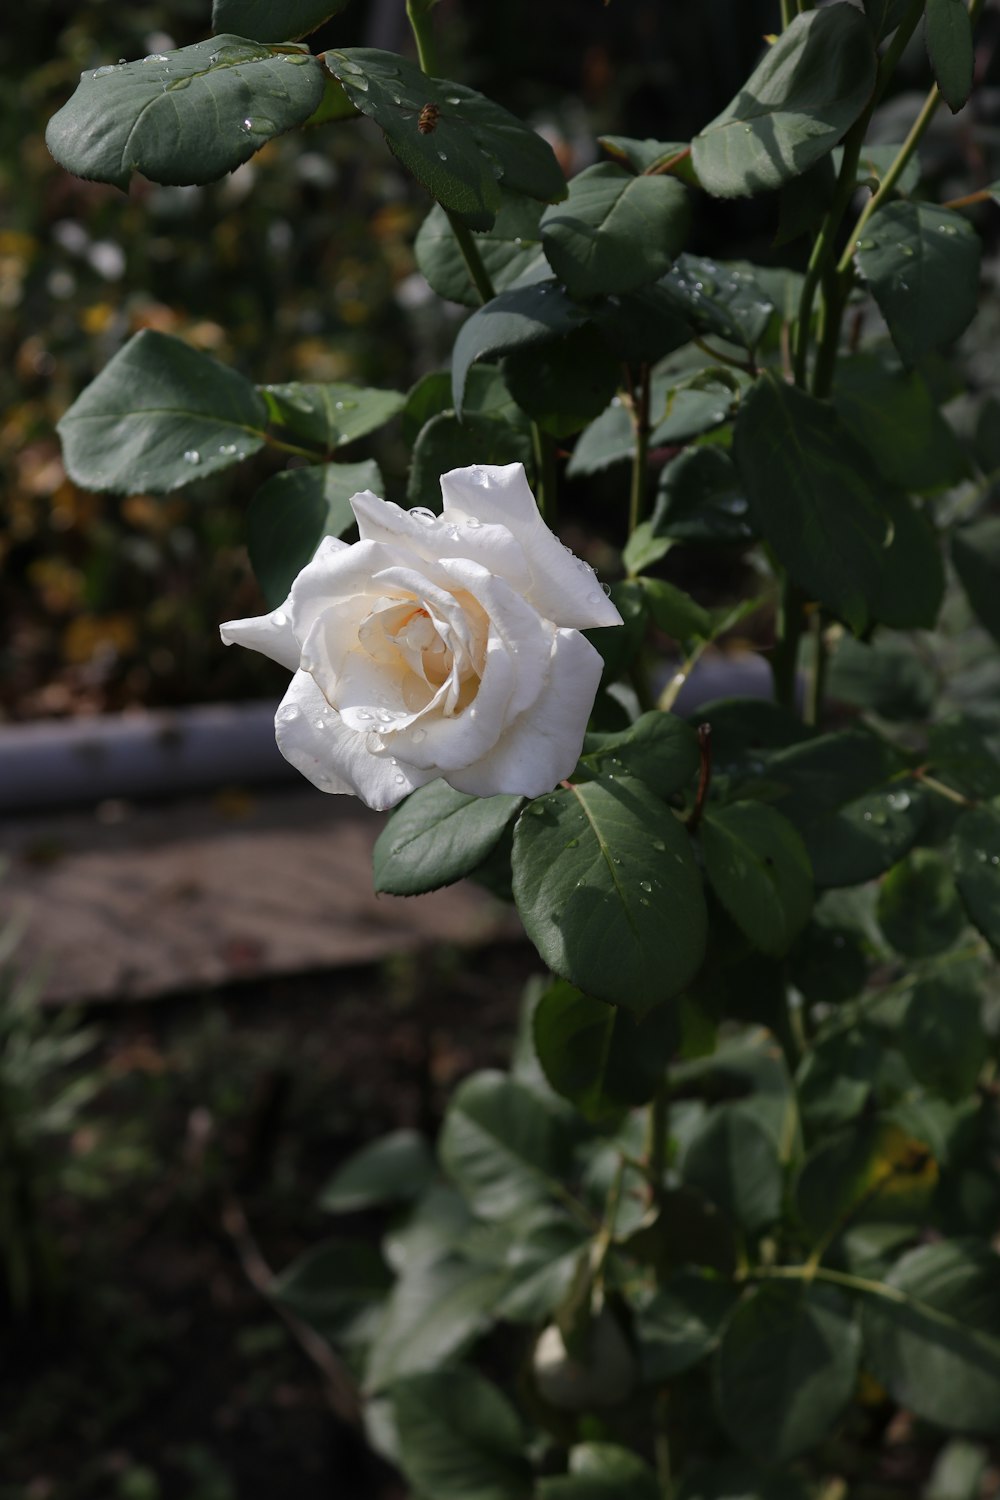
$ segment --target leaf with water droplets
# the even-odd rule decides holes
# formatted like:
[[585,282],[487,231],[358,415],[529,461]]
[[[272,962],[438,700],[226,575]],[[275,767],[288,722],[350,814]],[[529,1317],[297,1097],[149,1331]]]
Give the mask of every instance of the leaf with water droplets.
[[445,209],[454,213],[472,229],[490,230],[501,204],[501,185],[509,191],[546,202],[558,201],[567,195],[564,178],[552,149],[544,139],[512,114],[478,92],[446,79],[429,78],[413,63],[393,53],[372,49],[328,50],[323,60],[340,81],[355,107],[379,124],[393,153]]
[[1000,806],[995,802],[965,811],[954,825],[955,878],[960,895],[971,920],[995,950],[1000,951]]
[[[476,246],[495,291],[500,292],[519,281],[527,272],[537,269],[546,277],[550,274],[542,252],[539,227],[542,205],[536,201],[501,190],[501,203],[493,228],[476,238]],[[482,302],[445,211],[436,204],[422,223],[413,247],[418,267],[438,296],[470,307],[478,307]]]
[[690,217],[686,191],[680,184],[666,176],[635,176],[613,163],[603,162],[587,168],[571,180],[566,203],[546,210],[541,219],[541,233],[547,259],[573,297],[583,298],[634,291],[666,274],[685,241]]
[[856,249],[856,261],[885,319],[898,352],[906,365],[914,365],[922,356],[955,340],[971,321],[977,306],[981,249],[978,233],[960,213],[928,203],[893,201],[880,208],[870,219],[865,237]]
[[285,427],[299,440],[324,451],[330,451],[351,442],[384,425],[402,410],[407,397],[398,392],[359,387],[345,383],[289,383],[257,387],[266,400],[273,422]]
[[495,848],[523,801],[522,797],[505,795],[483,798],[458,792],[439,779],[416,791],[391,815],[377,841],[374,853],[375,890],[395,895],[415,895],[448,885],[472,873]]
[[286,599],[295,578],[312,557],[323,536],[341,536],[356,523],[349,499],[367,488],[379,493],[383,486],[378,464],[370,460],[356,464],[324,464],[281,471],[265,482],[251,500],[247,515],[247,543],[251,563],[268,605],[274,607]]
[[706,814],[699,833],[709,881],[724,906],[756,947],[777,957],[785,954],[811,914],[813,903],[812,872],[806,849],[792,824],[777,811],[761,802],[737,802]]
[[706,913],[702,886],[686,832],[671,811],[642,781],[608,770],[595,780],[559,790],[532,803],[516,824],[513,861],[514,898],[528,934],[551,969],[588,993],[641,1015],[677,994],[690,981],[703,959],[706,936]]
[[121,493],[165,493],[241,461],[262,447],[268,416],[264,401],[246,378],[172,336],[144,329],[119,350],[63,416],[58,425],[67,472],[83,488]]
[[126,188],[134,171],[162,184],[204,184],[236,169],[274,136],[304,122],[322,102],[326,79],[318,58],[288,42],[281,49],[230,35],[220,35],[192,46],[123,65],[83,73],[75,94],[50,121],[45,138],[55,160],[77,175]]

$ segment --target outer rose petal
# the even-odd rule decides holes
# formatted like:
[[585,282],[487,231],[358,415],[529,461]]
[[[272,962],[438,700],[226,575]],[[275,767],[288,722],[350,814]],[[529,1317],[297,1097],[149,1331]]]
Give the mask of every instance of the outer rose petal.
[[373,753],[367,747],[367,735],[349,730],[330,706],[308,673],[297,671],[275,716],[275,729],[278,746],[285,758],[323,792],[355,794],[374,810],[387,810],[418,787],[435,778],[438,772],[421,770]]
[[220,625],[221,638],[225,644],[238,644],[262,653],[292,671],[298,669],[300,658],[300,648],[292,628],[289,601],[284,605],[266,615],[230,621]]
[[523,597],[531,587],[531,572],[522,548],[506,525],[484,525],[477,518],[470,523],[465,517],[437,518],[420,511],[405,510],[391,502],[383,501],[367,490],[354,496],[350,502],[358,521],[360,538],[394,546],[429,560],[464,558],[480,563],[492,574],[505,579]]
[[604,663],[595,648],[577,630],[561,629],[556,632],[547,686],[534,705],[512,723],[491,753],[461,771],[449,772],[445,778],[456,790],[480,797],[503,793],[539,797],[571,773],[579,757],[588,720]]
[[604,593],[591,570],[569,552],[544,523],[520,462],[504,466],[480,465],[456,469],[441,476],[445,522],[453,510],[486,523],[506,526],[521,546],[531,574],[531,586],[525,597],[545,616],[558,625],[580,629],[623,624],[619,612]]

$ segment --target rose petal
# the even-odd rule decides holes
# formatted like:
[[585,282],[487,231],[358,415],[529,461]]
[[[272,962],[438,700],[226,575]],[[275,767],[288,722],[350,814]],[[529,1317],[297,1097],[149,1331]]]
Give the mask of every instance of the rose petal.
[[443,520],[447,521],[451,510],[490,524],[506,526],[520,545],[530,571],[531,583],[524,596],[555,624],[579,629],[622,624],[622,618],[587,565],[570,553],[544,523],[520,462],[504,466],[480,465],[456,469],[441,476],[441,489],[444,502]]
[[262,616],[229,621],[219,626],[223,644],[238,644],[257,651],[293,671],[299,666],[300,650],[292,625],[289,605],[287,600],[285,605]]
[[490,753],[463,769],[448,772],[445,778],[456,790],[474,795],[517,794],[532,797],[543,795],[571,773],[579,757],[590,711],[602,673],[603,661],[593,646],[575,630],[557,630],[546,687],[534,704],[510,726]]
[[350,502],[357,518],[361,538],[402,548],[430,561],[454,557],[466,557],[481,564],[494,574],[503,577],[523,596],[531,586],[531,570],[520,544],[504,524],[485,524],[466,513],[436,518],[423,511],[407,511],[366,491],[354,496]]
[[282,755],[317,787],[325,792],[356,795],[370,807],[382,811],[395,805],[411,791],[433,779],[437,773],[409,766],[388,754],[374,752],[369,746],[369,736],[350,730],[330,707],[309,674],[297,671],[274,718],[277,743]]

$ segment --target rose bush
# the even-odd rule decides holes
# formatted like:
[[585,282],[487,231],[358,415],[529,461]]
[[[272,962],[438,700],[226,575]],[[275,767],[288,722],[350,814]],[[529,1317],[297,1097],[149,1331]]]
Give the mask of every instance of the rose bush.
[[375,809],[388,809],[416,788],[438,777],[465,793],[541,795],[570,773],[578,758],[602,669],[601,658],[580,629],[620,624],[621,617],[586,564],[572,555],[544,524],[520,463],[455,469],[441,477],[443,514],[403,509],[366,491],[352,498],[360,539],[352,545],[328,536],[294,582],[285,604],[267,614],[222,625],[222,638],[265,653],[295,673],[276,715],[276,736],[282,754],[314,784],[326,792],[355,794]]

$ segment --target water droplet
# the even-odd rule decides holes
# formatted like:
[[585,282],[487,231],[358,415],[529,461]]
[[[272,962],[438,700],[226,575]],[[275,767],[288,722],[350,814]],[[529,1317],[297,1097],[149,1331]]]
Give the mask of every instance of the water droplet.
[[482,524],[476,517],[469,517],[464,524],[467,529],[481,529]]
[[888,794],[886,800],[890,808],[896,811],[905,811],[911,806],[911,799],[908,793],[904,792]]
[[292,53],[286,55],[286,61],[293,65],[303,65],[307,64],[312,60],[310,54],[306,53]]
[[183,452],[183,459],[186,463],[193,464],[199,464],[201,457],[199,450],[190,449]]
[[102,77],[117,70],[115,65],[104,65],[92,71],[89,76],[93,78]]
[[458,105],[462,102],[458,96],[447,96],[446,102],[450,105],[454,106]]
[[438,150],[437,155],[439,159],[443,162],[447,161],[447,153],[441,150]]
[[644,897],[639,897],[639,904],[644,907],[649,908],[650,904],[649,900]]
[[408,511],[409,515],[423,525],[431,525],[436,524],[437,519],[432,511],[426,508],[420,507],[416,507]]
[[[620,856],[613,856],[613,863],[616,865],[621,865],[622,862]],[[608,779],[614,779],[609,777]]]
[[405,784],[405,777],[401,772],[394,777],[394,780],[397,785],[401,785]]
[[393,722],[396,717],[390,710],[382,708],[378,710],[376,717],[381,723],[386,724]]
[[370,722],[373,718],[373,714],[367,710],[363,709],[356,710],[356,718],[363,722]]
[[232,456],[237,454],[237,444],[224,444],[219,446],[218,453],[222,456]]
[[657,839],[652,842],[652,848],[658,852],[665,852],[666,846],[662,840]]
[[273,121],[265,117],[247,117],[242,122],[242,128],[247,132],[262,136],[271,135],[276,132],[276,127]]
[[324,719],[320,718],[314,721],[314,727],[318,730],[322,730],[326,727],[326,723]]
[[640,888],[647,893],[652,891],[652,884],[647,880],[642,880],[640,883]]
[[872,821],[872,813],[869,811],[865,811],[863,815],[863,820],[867,822]]
[[1000,865],[1000,856],[995,855],[990,858],[990,865],[995,866]]
[[290,704],[280,706],[276,714],[276,722],[283,723],[291,722],[301,717],[301,709],[295,704]]
[[411,737],[414,743],[421,743],[426,737],[426,731],[418,726],[411,731]]
[[287,616],[285,612],[279,609],[273,612],[271,617],[273,622],[276,626],[282,627],[287,624]]
[[147,55],[142,59],[143,63],[167,62],[168,58],[165,54],[153,53]]
[[394,104],[398,106],[402,103],[401,96],[397,95],[393,95],[393,100]]

